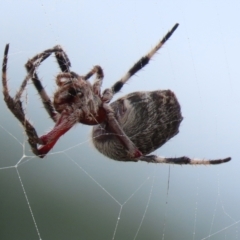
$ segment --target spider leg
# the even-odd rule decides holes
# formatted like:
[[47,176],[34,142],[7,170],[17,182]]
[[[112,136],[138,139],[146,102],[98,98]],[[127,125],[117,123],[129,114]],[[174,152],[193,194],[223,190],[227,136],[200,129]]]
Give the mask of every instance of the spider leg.
[[[40,64],[42,62],[47,58],[53,53],[55,53],[55,56],[58,64],[62,72],[70,72],[71,63],[67,55],[60,45],[56,45],[55,47],[48,49],[39,54],[35,55],[34,57],[29,60],[26,66],[27,70],[33,66],[38,67]],[[27,66],[27,65],[29,62],[29,66]]]
[[8,58],[9,44],[7,44],[5,48],[3,61],[2,68],[2,78],[3,90],[4,100],[6,104],[9,109],[13,114],[20,122],[23,126],[28,137],[28,141],[34,154],[38,155],[37,143],[42,143],[42,142],[39,138],[35,129],[27,119],[26,119],[24,111],[22,107],[22,103],[20,99],[21,94],[25,87],[27,82],[31,77],[31,71],[24,80],[22,85],[20,89],[16,95],[14,99],[9,95],[9,91],[7,83],[7,62]]
[[93,86],[93,90],[94,94],[98,95],[100,98],[101,92],[100,94],[103,79],[104,75],[102,68],[100,66],[96,65],[97,66],[94,66],[92,70],[82,77],[85,80],[87,80],[95,74],[96,74],[96,77],[92,86]]
[[79,109],[74,112],[75,113],[69,114],[67,110],[61,113],[61,115],[57,121],[54,128],[51,131],[44,135],[40,137],[42,144],[43,145],[39,147],[38,150],[40,157],[44,157],[53,147],[60,137],[64,134],[70,129],[78,122],[79,116],[82,116],[83,114],[82,110]]
[[125,133],[119,125],[117,121],[114,116],[114,112],[112,108],[107,103],[103,103],[103,108],[105,109],[107,118],[108,119],[107,123],[108,121],[109,126],[114,134],[115,134],[125,147],[128,149],[130,158],[135,160],[138,161],[137,159],[142,156],[142,154],[131,140]]
[[138,160],[143,161],[150,163],[165,163],[170,164],[187,165],[212,165],[224,163],[230,161],[231,159],[230,157],[222,159],[209,160],[191,159],[187,157],[183,156],[184,157],[171,158],[167,158],[161,157],[154,155],[150,155],[146,156],[143,156]]
[[67,55],[60,45],[58,45],[53,48],[58,51],[55,51],[55,56],[57,60],[59,66],[62,72],[70,72],[71,63]]
[[66,54],[62,49],[61,47],[57,45],[54,48],[48,49],[41,53],[36,55],[28,61],[25,65],[26,69],[28,73],[32,72],[32,81],[40,96],[42,100],[42,102],[47,112],[53,121],[56,122],[57,119],[59,115],[55,110],[53,104],[41,83],[36,72],[37,67],[47,58],[54,52],[59,65],[62,71],[66,69],[66,65],[69,69],[70,65],[70,62]]
[[[53,104],[45,90],[43,86],[42,85],[41,81],[40,81],[36,72],[34,68],[33,68],[34,70],[32,74],[32,81],[40,96],[44,107],[52,120],[55,122],[57,118],[58,114],[55,110]],[[28,70],[29,73],[32,70]]]
[[103,94],[104,95],[108,97],[108,102],[112,99],[113,95],[120,91],[124,84],[136,73],[140,70],[147,65],[153,56],[165,43],[171,36],[173,33],[177,28],[179,24],[177,22],[173,27],[161,40],[154,48],[134,64],[123,77],[112,86],[111,89],[106,89]]

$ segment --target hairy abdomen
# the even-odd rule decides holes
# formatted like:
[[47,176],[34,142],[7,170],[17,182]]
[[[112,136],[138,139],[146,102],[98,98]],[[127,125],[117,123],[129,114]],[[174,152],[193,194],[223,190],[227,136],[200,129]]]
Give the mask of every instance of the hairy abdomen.
[[[110,104],[114,111],[116,119],[126,134],[144,155],[148,154],[160,147],[171,138],[178,133],[179,126],[182,120],[181,109],[175,94],[170,90],[158,90],[160,91],[144,92],[134,92],[123,97]],[[128,156],[128,151],[122,144],[117,136],[110,129],[107,122],[102,123],[93,127],[92,134],[93,144],[98,150],[100,152],[110,158],[122,161],[133,161]]]

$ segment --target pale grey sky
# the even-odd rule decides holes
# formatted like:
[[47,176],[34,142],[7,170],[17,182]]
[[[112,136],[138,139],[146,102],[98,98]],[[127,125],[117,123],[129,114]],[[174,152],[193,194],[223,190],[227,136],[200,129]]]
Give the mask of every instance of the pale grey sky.
[[[240,6],[239,1],[111,1],[43,1],[0,1],[2,13],[0,20],[1,29],[0,48],[3,54],[5,43],[10,43],[8,71],[10,88],[13,95],[17,90],[26,73],[24,65],[29,58],[40,52],[57,44],[61,44],[69,55],[73,71],[83,75],[94,65],[98,64],[103,67],[105,75],[103,89],[110,86],[124,74],[132,64],[148,51],[177,21],[180,25],[171,38],[145,69],[134,76],[116,97],[124,96],[128,92],[161,89],[170,89],[174,91],[180,102],[184,119],[181,125],[179,134],[155,153],[167,157],[186,156],[207,159],[221,158],[231,156],[232,162],[219,166],[201,167],[171,166],[169,194],[167,196],[167,186],[169,165],[157,165],[141,163],[120,163],[106,158],[96,151],[90,141],[90,127],[78,125],[63,137],[45,160],[33,159],[17,167],[22,180],[42,239],[113,239],[133,239],[137,233],[137,239],[161,239],[165,232],[165,240],[176,239],[205,239],[210,234],[209,239],[240,239],[239,224],[233,222],[240,221],[239,193],[240,173],[240,153],[238,141],[240,136],[240,96],[238,92],[240,85],[240,70],[239,66],[240,46],[239,14]],[[1,225],[0,239],[39,239],[16,169],[2,169],[16,164],[23,155],[23,148],[18,142],[24,143],[24,134],[16,119],[10,114],[1,97],[0,136],[1,145],[0,178],[0,195],[3,202],[0,206],[0,221]],[[28,86],[27,103],[27,114],[41,135],[53,126],[42,107],[35,90],[31,84]],[[55,88],[54,77],[59,71],[53,58],[49,58],[39,69],[39,74],[50,96]],[[123,205],[120,222],[116,222],[121,208],[118,202]],[[81,168],[77,167],[68,157],[77,162]],[[118,223],[117,230],[114,236],[115,223]],[[26,143],[26,155],[30,154]],[[132,198],[123,204],[133,193]],[[166,225],[164,232],[164,220]]]

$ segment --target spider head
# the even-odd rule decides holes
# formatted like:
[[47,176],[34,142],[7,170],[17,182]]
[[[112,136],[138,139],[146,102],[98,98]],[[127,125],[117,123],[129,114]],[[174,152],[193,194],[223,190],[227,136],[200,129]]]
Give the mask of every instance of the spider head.
[[74,112],[81,109],[82,113],[78,120],[80,123],[82,118],[88,118],[92,116],[96,116],[101,102],[99,97],[93,94],[92,85],[74,72],[69,73],[62,73],[57,76],[56,81],[58,88],[54,95],[54,106],[56,110],[60,113],[66,111],[69,113]]

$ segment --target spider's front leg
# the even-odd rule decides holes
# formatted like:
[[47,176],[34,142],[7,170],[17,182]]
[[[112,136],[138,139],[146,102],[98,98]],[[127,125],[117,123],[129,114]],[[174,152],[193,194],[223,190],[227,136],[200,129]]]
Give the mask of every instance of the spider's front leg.
[[42,100],[42,102],[47,112],[54,122],[56,122],[58,118],[59,115],[55,110],[51,100],[48,95],[43,86],[38,76],[36,71],[37,69],[43,61],[47,59],[52,53],[55,53],[55,56],[57,60],[59,66],[63,73],[64,72],[69,72],[71,64],[69,59],[67,55],[61,47],[61,46],[58,45],[50,49],[48,49],[36,55],[30,59],[29,59],[25,65],[27,71],[32,78],[32,81],[40,96]]
[[37,144],[41,144],[42,142],[40,138],[39,138],[35,129],[30,122],[26,119],[24,111],[22,107],[22,102],[20,101],[21,95],[25,88],[28,80],[32,77],[32,72],[29,73],[24,80],[19,90],[16,94],[14,98],[13,98],[9,95],[9,91],[7,83],[7,62],[8,58],[9,44],[7,44],[5,48],[3,61],[2,68],[2,78],[3,90],[4,100],[7,106],[14,116],[20,121],[23,126],[28,137],[28,141],[34,154],[39,155],[38,149],[37,148]]
[[66,108],[61,114],[54,127],[51,131],[44,135],[40,137],[41,143],[42,143],[40,147],[38,149],[38,154],[40,157],[44,157],[53,147],[61,136],[63,135],[72,128],[72,126],[76,124],[83,114],[81,110],[79,109],[74,112],[68,112]]
[[[59,114],[54,127],[51,131],[44,135],[40,137],[42,144],[38,150],[40,155],[43,157],[51,150],[60,137],[73,127],[72,126],[79,122],[86,124],[92,125],[97,123],[96,117],[100,104],[101,106],[100,93],[100,89],[102,81],[103,76],[103,72],[100,66],[95,66],[88,74],[83,77],[74,72],[64,72],[59,74],[56,78],[56,83],[58,86],[58,90],[55,92],[53,101],[54,107]],[[93,87],[87,80],[94,74],[96,74],[96,78],[94,82]],[[104,116],[107,114],[103,114]]]

